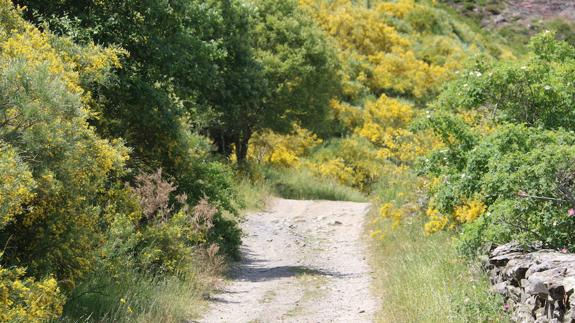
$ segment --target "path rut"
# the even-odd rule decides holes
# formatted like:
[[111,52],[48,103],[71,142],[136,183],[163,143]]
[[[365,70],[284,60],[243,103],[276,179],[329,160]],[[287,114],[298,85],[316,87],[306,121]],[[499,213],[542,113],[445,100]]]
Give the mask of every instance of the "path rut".
[[242,246],[242,260],[233,271],[231,281],[219,293],[212,295],[209,313],[199,322],[372,322],[378,303],[371,293],[372,274],[366,259],[363,224],[370,205],[365,203],[322,201],[302,201],[273,199],[268,211],[249,215],[242,226],[247,235]]

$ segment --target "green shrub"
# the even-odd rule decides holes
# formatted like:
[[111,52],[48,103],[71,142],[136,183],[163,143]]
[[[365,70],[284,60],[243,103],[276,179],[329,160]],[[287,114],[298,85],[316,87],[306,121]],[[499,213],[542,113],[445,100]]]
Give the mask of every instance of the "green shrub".
[[[575,249],[575,241],[571,233],[575,228],[575,219],[571,214],[575,204],[571,195],[573,170],[570,166],[575,159],[575,136],[572,132],[575,116],[572,108],[575,104],[573,72],[575,68],[575,49],[565,42],[556,40],[552,33],[544,33],[530,40],[531,55],[523,60],[491,64],[479,63],[447,87],[445,91],[433,105],[442,111],[430,115],[416,125],[414,129],[431,129],[444,143],[420,163],[420,171],[436,179],[429,192],[430,198],[428,215],[438,228],[456,227],[466,222],[461,229],[460,247],[467,255],[473,255],[485,245],[517,240],[526,244],[539,243],[546,247]],[[476,206],[475,221],[461,221],[461,213],[467,210],[472,200]]]
[[[432,196],[431,205],[442,214],[452,217],[455,209],[466,201],[474,199],[481,200],[487,207],[487,211],[481,220],[465,227],[462,242],[467,251],[476,250],[487,242],[504,242],[514,239],[527,243],[540,242],[545,246],[554,248],[575,247],[575,241],[571,233],[575,228],[575,218],[568,215],[568,210],[574,206],[560,194],[558,175],[575,160],[575,135],[564,131],[553,131],[514,125],[504,125],[478,143],[474,148],[463,151],[463,167],[440,167],[428,165],[428,169],[443,169],[439,173],[445,185],[438,186],[430,192]],[[434,159],[428,159],[427,164],[433,164]],[[435,161],[445,162],[441,158]]]
[[530,42],[531,54],[527,59],[497,62],[492,64],[478,61],[476,65],[466,72],[456,81],[450,84],[440,96],[435,105],[439,108],[455,111],[483,109],[487,114],[496,116],[497,120],[520,123],[551,129],[563,128],[568,129],[574,129],[575,113],[572,108],[575,104],[575,89],[572,85],[575,81],[575,48],[563,41],[556,40],[553,33],[547,32],[534,37]]

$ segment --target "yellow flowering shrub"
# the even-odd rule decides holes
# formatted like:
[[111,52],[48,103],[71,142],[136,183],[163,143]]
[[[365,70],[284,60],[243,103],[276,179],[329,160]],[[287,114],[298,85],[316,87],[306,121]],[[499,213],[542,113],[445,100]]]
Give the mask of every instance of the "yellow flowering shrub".
[[[314,12],[318,20],[328,33],[337,39],[340,45],[344,49],[354,49],[365,55],[369,55],[381,51],[388,52],[397,47],[402,48],[407,48],[410,44],[409,40],[405,38],[392,26],[386,23],[375,11],[359,6],[354,6],[352,1],[348,0],[338,0],[329,2],[321,1],[318,7]],[[313,1],[304,1],[304,5],[308,6],[313,5]]]
[[417,98],[421,98],[436,92],[443,83],[451,78],[453,70],[443,66],[429,64],[417,58],[415,54],[412,50],[396,50],[390,53],[385,53],[381,52],[371,56],[370,59],[374,66],[373,71],[374,75],[372,88],[390,89],[402,94],[412,95]]
[[401,19],[408,15],[416,7],[415,0],[400,0],[395,2],[384,2],[379,4],[377,8],[378,12],[385,12],[385,14]]
[[[371,7],[365,6],[363,2],[348,0],[327,1],[317,0],[301,0],[302,5],[310,11],[327,33],[333,37],[339,46],[339,55],[342,66],[343,92],[354,101],[372,93],[391,92],[422,100],[438,92],[442,84],[453,77],[455,72],[463,68],[463,64],[467,58],[486,50],[482,43],[489,43],[482,36],[474,32],[467,26],[458,22],[448,23],[453,19],[445,12],[431,5],[410,0],[390,1],[378,1]],[[492,52],[503,52],[503,49],[494,48]]]
[[385,159],[380,159],[375,147],[365,139],[357,136],[353,136],[344,139],[334,140],[324,147],[315,152],[308,162],[303,165],[318,175],[331,178],[345,185],[349,185],[363,191],[368,192],[372,189],[373,184],[377,182],[383,173],[384,163]]
[[430,235],[434,233],[438,232],[442,230],[446,227],[449,222],[449,218],[447,216],[440,214],[440,212],[432,207],[429,207],[426,212],[428,219],[424,226],[424,230],[425,234]]
[[[438,232],[447,228],[452,229],[457,227],[461,224],[470,223],[476,220],[486,212],[487,208],[485,204],[481,201],[476,199],[467,201],[456,207],[451,215],[447,214],[442,214],[434,207],[432,202],[426,212],[428,220],[424,227],[425,233],[429,235]],[[437,178],[431,181],[433,182],[437,182]]]
[[380,215],[382,218],[391,219],[392,223],[392,227],[395,228],[400,224],[402,219],[404,215],[403,210],[394,206],[393,204],[388,202],[388,203],[383,204],[380,209]]
[[354,172],[353,168],[345,164],[345,161],[341,158],[333,158],[335,159],[327,160],[318,164],[312,164],[311,166],[316,172],[318,174],[324,177],[328,177],[336,180],[343,185],[352,186],[355,180],[354,177]]
[[0,219],[1,245],[15,245],[19,248],[7,248],[1,263],[27,268],[31,275],[39,277],[54,274],[58,280],[74,281],[90,270],[93,263],[94,251],[101,242],[102,211],[100,207],[110,176],[122,173],[129,152],[122,142],[101,139],[86,121],[92,113],[89,106],[90,94],[82,88],[86,83],[106,76],[110,69],[118,66],[119,61],[114,49],[104,49],[95,45],[79,46],[70,41],[40,30],[23,20],[10,1],[0,0],[0,97],[3,103],[0,109],[0,118],[4,121],[0,130],[0,142],[4,143],[0,160],[0,169],[18,164],[19,174],[8,171],[0,173],[0,186],[10,188],[8,194],[0,187]]
[[48,278],[40,281],[36,281],[32,278],[25,278],[25,270],[21,268],[7,268],[0,266],[0,322],[44,322],[49,320],[56,319],[61,315],[65,299],[60,293],[56,280],[53,278]]
[[290,134],[284,135],[275,133],[269,130],[261,132],[255,134],[251,142],[248,153],[248,158],[259,163],[267,163],[275,166],[288,167],[295,167],[299,165],[300,157],[304,156],[310,149],[322,143],[322,140],[310,131],[294,124],[294,131]]
[[454,213],[454,219],[460,223],[469,223],[474,221],[480,217],[486,211],[486,207],[482,201],[476,200],[474,199],[463,204],[455,208]]
[[429,131],[414,134],[407,129],[417,114],[416,109],[409,103],[383,95],[378,100],[366,102],[364,107],[357,107],[338,101],[332,101],[331,106],[334,112],[334,116],[346,127],[353,130],[354,134],[371,142],[377,150],[376,158],[380,160],[388,159],[397,162],[412,163],[417,157],[422,156],[432,149],[438,148],[442,142]]
[[390,157],[395,156],[402,145],[400,142],[400,138],[412,135],[406,128],[413,118],[415,113],[412,107],[395,99],[383,95],[376,101],[367,102],[363,110],[363,124],[355,130],[356,134],[367,139],[381,149],[380,156]]

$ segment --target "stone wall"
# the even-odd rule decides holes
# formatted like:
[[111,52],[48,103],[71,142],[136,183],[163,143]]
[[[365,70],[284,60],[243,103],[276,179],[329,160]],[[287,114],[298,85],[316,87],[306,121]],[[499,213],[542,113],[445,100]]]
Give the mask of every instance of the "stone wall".
[[573,295],[575,288],[575,254],[564,253],[553,250],[526,250],[515,243],[510,243],[498,247],[490,252],[489,258],[485,265],[490,275],[493,290],[506,298],[506,306],[512,313],[512,319],[517,322],[575,322],[575,299]]

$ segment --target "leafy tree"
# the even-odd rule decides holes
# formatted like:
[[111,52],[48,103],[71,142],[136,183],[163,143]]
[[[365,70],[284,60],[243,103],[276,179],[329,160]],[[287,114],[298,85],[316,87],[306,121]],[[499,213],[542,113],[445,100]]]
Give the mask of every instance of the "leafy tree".
[[[242,47],[241,29],[247,18],[241,16],[245,10],[235,1],[217,1],[181,0],[175,1],[137,0],[121,1],[117,0],[87,1],[64,0],[57,3],[32,0],[16,1],[28,7],[27,17],[41,26],[47,26],[60,34],[73,35],[78,43],[87,39],[106,46],[119,45],[127,52],[122,61],[123,68],[118,70],[114,79],[110,82],[90,88],[95,97],[96,114],[90,121],[105,138],[123,138],[133,148],[131,165],[147,171],[160,168],[175,178],[179,191],[187,194],[193,204],[207,194],[211,201],[232,211],[235,197],[232,191],[230,178],[220,179],[229,174],[225,166],[213,162],[208,153],[212,148],[197,132],[207,128],[222,109],[222,104],[233,101],[220,99],[243,94],[239,102],[245,106],[250,96],[240,89],[243,84],[253,84],[249,79],[234,83],[230,80],[233,75],[243,78],[243,69],[232,70],[234,59],[244,60],[242,52],[233,52],[235,45]],[[230,84],[238,85],[238,90],[231,90]]]
[[[221,151],[228,155],[235,148],[237,160],[242,161],[247,157],[249,140],[257,130],[268,129],[285,133],[291,131],[293,123],[298,123],[307,129],[320,130],[329,110],[329,100],[335,95],[338,88],[336,59],[332,48],[326,37],[310,16],[300,8],[295,0],[284,1],[276,0],[257,0],[248,2],[252,7],[249,23],[248,29],[232,38],[231,43],[236,49],[227,52],[234,53],[227,84],[223,89],[223,95],[216,91],[221,99],[217,106],[219,109],[218,126],[211,129],[213,137]],[[250,42],[251,47],[242,47],[242,39]]]

